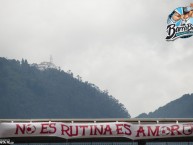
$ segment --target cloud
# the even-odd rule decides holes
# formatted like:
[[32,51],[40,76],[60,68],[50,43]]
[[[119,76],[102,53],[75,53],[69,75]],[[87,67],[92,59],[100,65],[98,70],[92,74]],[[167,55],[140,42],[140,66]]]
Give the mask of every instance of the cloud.
[[193,92],[192,86],[193,78],[191,75],[193,73],[192,64],[192,59],[193,51],[190,44],[192,44],[192,38],[186,39],[179,39],[173,42],[165,42],[166,32],[166,22],[168,14],[176,7],[189,5],[190,1],[156,1],[152,0],[144,1],[140,0],[136,1],[118,0],[73,0],[69,1],[57,0],[31,0],[27,1],[23,0],[2,0],[0,3],[0,55],[4,57],[20,59],[25,57],[31,63],[44,61],[49,59],[51,53],[54,59],[55,64],[60,66],[65,70],[72,70],[75,74],[83,77],[83,80],[94,83],[102,89],[108,89],[110,93],[124,104],[133,117],[140,113],[152,111],[161,105],[179,97],[185,93],[189,93]]

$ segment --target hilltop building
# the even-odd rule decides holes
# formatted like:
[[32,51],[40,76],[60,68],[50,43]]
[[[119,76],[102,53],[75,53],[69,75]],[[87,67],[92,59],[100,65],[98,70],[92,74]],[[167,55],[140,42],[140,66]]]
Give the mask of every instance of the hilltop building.
[[40,63],[41,64],[32,64],[32,66],[34,66],[40,70],[43,70],[41,71],[48,69],[59,69],[59,67],[58,67],[53,63],[53,59],[51,55],[50,57],[50,61],[48,62],[45,61]]

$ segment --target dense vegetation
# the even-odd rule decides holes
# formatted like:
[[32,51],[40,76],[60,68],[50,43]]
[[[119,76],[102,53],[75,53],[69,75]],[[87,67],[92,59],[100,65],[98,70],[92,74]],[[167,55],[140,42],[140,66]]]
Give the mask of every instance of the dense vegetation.
[[29,65],[26,60],[19,61],[15,60],[9,60],[4,58],[0,58],[0,103],[1,101],[0,110],[0,118],[113,118],[130,117],[127,111],[121,103],[120,103],[106,91],[102,91],[97,87],[93,84],[86,82],[82,82],[81,77],[75,78],[71,72],[67,73],[61,70],[53,69],[48,69],[41,71],[34,66]]
[[162,107],[159,108],[153,112],[148,113],[150,114],[143,113],[138,116],[138,118],[193,118],[193,94],[185,94],[187,95],[183,95],[182,97],[171,102]]

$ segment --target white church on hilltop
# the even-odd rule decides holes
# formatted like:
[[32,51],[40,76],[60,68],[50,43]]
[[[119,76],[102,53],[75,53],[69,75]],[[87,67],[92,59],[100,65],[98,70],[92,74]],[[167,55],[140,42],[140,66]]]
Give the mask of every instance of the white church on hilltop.
[[53,63],[53,59],[51,55],[50,57],[50,61],[48,62],[45,61],[40,63],[41,64],[35,64],[35,63],[31,65],[34,66],[40,70],[43,70],[41,71],[48,69],[59,69],[59,67],[58,67]]

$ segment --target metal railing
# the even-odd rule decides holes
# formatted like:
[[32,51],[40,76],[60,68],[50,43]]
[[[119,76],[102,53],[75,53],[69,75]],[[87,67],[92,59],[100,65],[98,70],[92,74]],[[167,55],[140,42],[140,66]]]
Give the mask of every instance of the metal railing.
[[55,122],[59,122],[72,123],[70,122],[79,123],[90,123],[94,122],[94,123],[111,122],[121,122],[138,123],[174,123],[179,122],[177,123],[184,122],[193,122],[193,118],[114,118],[108,119],[110,118],[93,119],[75,119],[71,118],[73,119],[0,119],[0,123],[7,122],[50,122],[48,121]]

